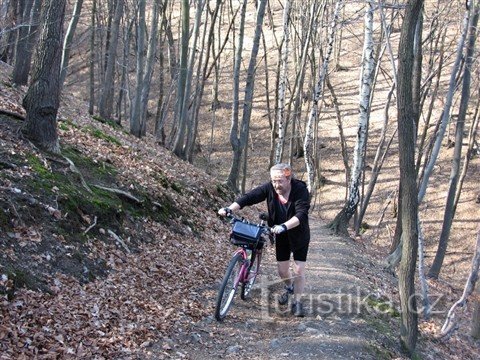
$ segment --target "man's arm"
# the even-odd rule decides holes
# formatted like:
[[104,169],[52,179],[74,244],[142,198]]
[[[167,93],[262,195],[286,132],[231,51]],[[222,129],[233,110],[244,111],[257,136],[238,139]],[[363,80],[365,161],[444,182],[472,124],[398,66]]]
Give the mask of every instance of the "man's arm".
[[[228,206],[228,210],[229,209],[233,212],[238,210],[241,209],[240,205],[238,203],[234,202]],[[218,214],[221,216],[226,216],[227,214],[226,208],[222,208],[218,210]]]

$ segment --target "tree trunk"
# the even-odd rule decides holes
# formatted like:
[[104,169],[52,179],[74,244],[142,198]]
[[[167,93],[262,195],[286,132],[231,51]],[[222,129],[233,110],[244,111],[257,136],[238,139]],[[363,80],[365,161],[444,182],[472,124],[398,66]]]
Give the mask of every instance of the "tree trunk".
[[307,180],[307,185],[310,193],[313,194],[315,187],[315,176],[316,170],[315,170],[314,147],[314,124],[316,123],[318,116],[318,105],[324,96],[323,92],[325,79],[334,45],[335,35],[340,11],[343,5],[343,0],[337,0],[330,28],[326,55],[323,61],[322,68],[318,77],[318,80],[315,87],[312,106],[308,118],[305,131],[304,148],[305,161],[308,179]]
[[[185,125],[184,137],[178,138],[178,143],[176,147],[178,151],[177,155],[186,160],[189,158],[189,141],[193,141],[190,145],[193,152],[195,134],[196,130],[196,126],[193,122],[194,114],[188,110],[190,110],[190,101],[192,90],[193,75],[195,64],[195,60],[197,52],[197,42],[199,38],[202,13],[206,2],[202,0],[197,0],[197,6],[192,36],[193,41],[187,66],[187,74],[185,88],[185,94],[183,100],[181,114],[182,118],[181,122]],[[200,75],[199,70],[196,74]],[[199,61],[199,67],[201,64],[199,59]]]
[[[336,233],[348,227],[348,223],[356,211],[357,206],[360,198],[359,189],[360,189],[361,177],[364,160],[370,111],[373,76],[374,72],[374,54],[373,31],[373,11],[374,7],[372,2],[368,0],[368,6],[365,13],[365,26],[363,56],[363,62],[361,72],[359,118],[356,142],[353,155],[353,165],[351,171],[351,175],[347,200],[343,208],[338,215],[332,222],[331,227]],[[346,221],[346,225],[340,223]],[[343,233],[347,235],[348,231]]]
[[17,19],[17,10],[19,6],[19,0],[12,0],[3,5],[6,5],[3,9],[5,14],[5,27],[4,31],[0,31],[1,40],[0,57],[0,61],[7,63],[14,62],[15,58],[15,46],[18,33],[19,32],[15,31]]
[[398,82],[397,93],[399,152],[399,159],[400,177],[402,200],[401,214],[402,224],[402,256],[399,273],[399,291],[401,307],[401,326],[400,333],[402,345],[410,357],[414,355],[418,334],[418,319],[414,283],[418,245],[418,206],[415,164],[415,112],[413,107],[412,82],[412,70],[414,59],[413,47],[417,22],[423,4],[423,0],[409,0],[406,6],[406,11],[402,26],[398,48],[399,57],[398,64]]
[[73,14],[66,33],[64,42],[61,66],[60,84],[62,88],[67,74],[71,47],[73,39],[74,34],[79,20],[83,4],[83,0],[76,0],[74,7]]
[[115,10],[113,22],[111,27],[110,40],[108,44],[105,74],[99,107],[100,116],[105,119],[111,119],[113,112],[114,89],[115,77],[115,67],[117,55],[117,49],[120,24],[124,9],[124,0],[115,0]]
[[279,163],[282,161],[285,136],[285,103],[287,79],[287,74],[289,52],[290,34],[289,29],[290,11],[291,7],[290,0],[286,0],[285,3],[283,13],[283,35],[280,72],[279,77],[278,96],[277,123],[278,135],[274,159],[275,164]]
[[467,48],[466,59],[464,68],[462,92],[459,111],[456,126],[455,142],[449,188],[447,196],[441,233],[435,258],[429,271],[428,276],[436,279],[439,275],[448,245],[449,236],[454,216],[456,211],[455,204],[455,198],[460,172],[460,168],[463,139],[464,126],[470,98],[470,93],[471,73],[472,69],[478,19],[478,15],[479,7],[476,5],[474,15],[470,16],[469,33]]
[[476,290],[477,288],[476,293],[475,299],[473,303],[474,310],[472,315],[471,328],[470,335],[475,339],[480,339],[480,289],[477,283]]
[[[463,307],[467,302],[469,297],[473,292],[476,286],[478,279],[478,275],[480,267],[480,227],[479,227],[474,251],[472,261],[470,273],[465,284],[463,292],[461,298],[454,303],[449,310],[445,321],[441,329],[441,335],[445,336],[455,329],[455,324],[454,320],[455,316],[455,310],[459,307]],[[479,320],[473,320],[477,322]]]
[[40,39],[36,52],[31,84],[23,100],[23,105],[26,111],[26,118],[24,128],[25,135],[40,147],[48,151],[58,152],[59,148],[56,118],[59,106],[60,98],[60,68],[63,34],[63,25],[66,0],[47,0],[44,10],[43,25],[42,33]]
[[181,37],[180,58],[178,82],[177,93],[177,100],[174,121],[177,127],[175,139],[173,145],[173,153],[179,157],[184,159],[183,147],[184,145],[183,140],[185,135],[186,125],[186,119],[183,115],[183,105],[185,100],[188,71],[189,26],[190,16],[190,6],[188,0],[182,0],[182,24]]
[[227,184],[232,190],[236,191],[238,188],[238,178],[241,154],[242,150],[240,146],[240,139],[238,138],[239,118],[239,109],[240,103],[239,96],[240,70],[242,58],[245,24],[246,6],[247,1],[243,0],[241,7],[240,14],[239,32],[233,71],[233,89],[232,112],[230,135],[230,142],[233,152],[233,157],[232,164],[229,175],[227,179]]
[[28,83],[29,67],[29,63],[26,62],[31,58],[26,54],[31,51],[29,47],[28,39],[29,29],[31,25],[30,20],[31,19],[30,14],[32,11],[33,0],[25,0],[18,3],[18,10],[20,17],[20,21],[17,38],[16,49],[16,53],[12,78],[12,83],[19,85],[25,85]]
[[135,136],[140,138],[142,135],[142,91],[145,79],[145,54],[146,20],[146,0],[138,0],[137,19],[138,23],[136,32],[137,36],[136,47],[136,80],[134,100],[130,112],[130,133]]
[[[456,85],[457,74],[459,70],[461,61],[463,57],[463,51],[466,35],[468,30],[469,12],[467,9],[464,20],[463,28],[457,47],[456,59],[452,67],[448,92],[446,98],[440,127],[437,133],[433,150],[428,163],[425,168],[425,172],[419,187],[418,198],[420,204],[424,197],[430,176],[432,172],[437,159],[446,129],[450,119],[450,112]],[[471,3],[471,0],[468,2]]]
[[97,0],[92,0],[91,27],[90,43],[89,66],[89,109],[88,111],[90,115],[94,115],[95,103],[95,66],[96,54],[95,50],[96,28],[96,24]]

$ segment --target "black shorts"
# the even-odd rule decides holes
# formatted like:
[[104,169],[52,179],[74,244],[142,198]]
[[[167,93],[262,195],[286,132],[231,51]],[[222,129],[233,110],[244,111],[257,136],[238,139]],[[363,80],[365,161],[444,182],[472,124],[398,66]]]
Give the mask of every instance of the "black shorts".
[[293,252],[293,260],[305,262],[307,258],[308,249],[309,245],[309,241],[302,242],[301,244],[296,244],[295,241],[290,240],[286,238],[277,239],[275,242],[276,248],[276,261],[286,261],[290,260],[291,255]]

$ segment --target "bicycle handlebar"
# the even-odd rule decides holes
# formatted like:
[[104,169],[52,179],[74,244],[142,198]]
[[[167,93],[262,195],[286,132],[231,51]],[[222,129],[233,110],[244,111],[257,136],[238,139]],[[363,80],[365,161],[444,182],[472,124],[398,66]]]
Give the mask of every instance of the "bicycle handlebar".
[[261,223],[255,223],[250,221],[243,217],[238,217],[238,216],[234,214],[232,210],[228,208],[224,209],[226,213],[225,217],[229,219],[233,222],[237,221],[242,222],[260,227],[262,230],[263,234],[267,235],[270,237],[270,241],[272,245],[273,245],[275,241],[276,235],[272,230],[273,228],[268,226],[264,224],[264,220],[261,221]]

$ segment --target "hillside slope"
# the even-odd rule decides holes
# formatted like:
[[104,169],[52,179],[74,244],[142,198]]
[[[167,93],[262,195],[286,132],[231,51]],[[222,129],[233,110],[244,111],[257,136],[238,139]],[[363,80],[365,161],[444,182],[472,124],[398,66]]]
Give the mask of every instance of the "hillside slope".
[[[178,330],[209,312],[195,288],[199,282],[210,283],[220,276],[222,265],[212,259],[221,258],[228,247],[223,239],[227,229],[216,216],[216,210],[232,199],[228,191],[211,177],[174,157],[151,140],[137,140],[118,128],[93,120],[64,98],[63,109],[70,109],[60,114],[59,128],[62,156],[42,153],[20,134],[22,121],[5,115],[0,116],[0,280],[2,322],[0,326],[0,350],[3,358],[46,356],[112,357],[130,353],[172,331],[173,326]],[[21,113],[20,102],[23,89],[13,89],[4,81],[2,85],[2,109]]]

